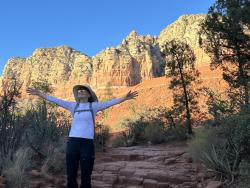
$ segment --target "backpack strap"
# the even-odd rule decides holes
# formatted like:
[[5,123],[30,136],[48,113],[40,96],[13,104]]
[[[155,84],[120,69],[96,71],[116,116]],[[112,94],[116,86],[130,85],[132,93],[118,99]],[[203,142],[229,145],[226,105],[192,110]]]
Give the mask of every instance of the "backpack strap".
[[93,110],[92,106],[92,102],[90,102],[90,110],[92,114],[93,123],[94,127],[94,140],[95,138],[95,134],[96,136],[95,132],[96,134],[95,129],[95,119]]
[[76,104],[74,110],[74,114],[73,114],[74,116],[75,112],[78,112],[78,114],[82,112],[89,111],[91,112],[92,116],[93,123],[94,127],[94,134],[95,132],[95,119],[93,110],[92,106],[92,102],[90,102],[89,105],[89,109],[77,110],[78,106],[79,108],[79,103]]
[[94,125],[95,127],[95,119],[93,110],[92,106],[92,102],[90,102],[90,110],[92,114],[92,117]]
[[82,110],[75,110],[75,112],[78,112],[79,115],[80,112],[91,111],[90,109],[84,109]]
[[74,110],[73,117],[75,113],[77,108],[79,107],[79,103],[78,101],[74,108]]

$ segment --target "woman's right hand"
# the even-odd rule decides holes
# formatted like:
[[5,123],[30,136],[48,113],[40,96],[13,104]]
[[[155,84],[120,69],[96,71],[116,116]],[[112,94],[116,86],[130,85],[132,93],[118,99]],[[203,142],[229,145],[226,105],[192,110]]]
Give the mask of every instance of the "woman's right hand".
[[37,89],[28,87],[26,90],[26,92],[30,95],[34,95],[41,96],[42,98],[42,93]]

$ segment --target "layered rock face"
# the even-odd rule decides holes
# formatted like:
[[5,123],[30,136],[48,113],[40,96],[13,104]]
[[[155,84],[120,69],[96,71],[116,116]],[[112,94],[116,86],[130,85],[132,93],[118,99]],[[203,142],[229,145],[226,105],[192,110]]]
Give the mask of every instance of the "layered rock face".
[[65,91],[70,87],[75,84],[89,83],[95,89],[103,89],[110,82],[113,88],[127,86],[133,86],[145,80],[165,75],[165,63],[164,59],[161,55],[161,49],[165,42],[174,39],[187,42],[195,52],[197,59],[197,64],[208,63],[210,58],[199,48],[198,39],[199,24],[203,21],[206,15],[191,15],[189,16],[181,16],[177,21],[170,25],[160,33],[159,37],[147,35],[148,36],[138,35],[134,30],[123,40],[121,44],[116,47],[107,48],[94,56],[90,57],[74,49],[67,46],[62,46],[51,48],[42,48],[36,49],[30,57],[26,58],[17,57],[9,59],[4,69],[3,75],[3,79],[15,75],[20,81],[24,83],[24,87],[28,87],[33,80],[38,81],[45,77],[58,91],[63,90],[65,92],[63,97],[68,98],[68,94]]
[[105,88],[108,82],[111,82],[111,86],[133,86],[147,79],[164,75],[164,59],[162,58],[156,37],[146,36],[138,36],[136,32],[132,31],[117,48],[112,47],[104,50],[92,57],[87,56],[78,51],[66,46],[61,46],[53,48],[42,48],[36,49],[30,57],[26,58],[21,58],[17,57],[9,59],[5,67],[3,75],[5,78],[10,77],[14,74],[20,81],[23,81],[25,86],[29,86],[32,80],[37,81],[46,78],[51,85],[56,85],[64,88],[69,85],[84,83],[89,83],[95,88]]
[[30,57],[26,58],[21,58],[17,57],[9,59],[6,65],[3,73],[3,77],[6,78],[12,77],[14,74],[22,83],[23,81],[23,86],[29,86],[32,81],[38,81],[42,79],[47,79],[49,83],[53,85],[57,85],[61,86],[68,82],[70,83],[75,81],[88,82],[90,78],[92,69],[91,58],[69,47],[65,46],[59,46],[61,47],[51,48],[36,49]]
[[186,42],[191,48],[194,52],[196,56],[196,62],[197,66],[201,65],[202,64],[210,62],[210,58],[209,57],[199,46],[199,35],[198,33],[200,29],[200,25],[204,20],[206,15],[199,14],[197,15],[184,15],[178,18],[178,20],[171,24],[162,31],[161,32],[158,39],[159,45],[161,49],[163,48],[165,43],[172,40],[178,40],[182,42]]
[[114,47],[108,48],[93,57],[93,71],[92,80],[91,84],[97,88],[101,88],[106,86],[107,82],[111,82],[115,86],[132,86],[137,84],[144,80],[155,77],[162,76],[164,73],[164,60],[161,55],[160,52],[156,37],[148,36],[138,36],[136,32],[132,31],[122,42],[123,43],[115,48]]

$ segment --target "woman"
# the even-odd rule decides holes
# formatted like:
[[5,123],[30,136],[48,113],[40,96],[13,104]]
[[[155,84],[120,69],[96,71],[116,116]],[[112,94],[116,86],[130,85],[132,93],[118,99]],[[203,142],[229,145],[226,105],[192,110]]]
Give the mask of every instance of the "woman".
[[73,88],[73,92],[76,102],[67,101],[53,97],[54,96],[47,95],[36,89],[30,88],[26,90],[30,95],[36,95],[45,99],[51,102],[55,103],[71,112],[73,118],[67,144],[66,158],[67,174],[67,188],[77,188],[77,174],[79,163],[80,161],[81,173],[81,188],[91,188],[91,176],[93,168],[95,157],[94,140],[94,129],[95,119],[96,113],[114,105],[121,103],[127,100],[133,99],[139,95],[137,91],[132,92],[130,91],[124,96],[120,98],[116,98],[103,102],[98,102],[98,99],[95,93],[88,84],[82,85],[75,85]]

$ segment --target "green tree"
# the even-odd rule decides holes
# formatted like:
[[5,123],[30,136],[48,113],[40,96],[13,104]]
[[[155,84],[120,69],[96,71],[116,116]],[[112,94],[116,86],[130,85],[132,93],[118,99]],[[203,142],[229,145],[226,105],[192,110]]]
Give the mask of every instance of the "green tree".
[[205,21],[201,24],[200,39],[200,45],[211,58],[211,68],[215,68],[220,67],[223,71],[223,77],[225,81],[227,81],[230,86],[230,93],[229,97],[231,97],[233,102],[238,102],[238,105],[249,105],[250,73],[250,66],[249,62],[250,58],[250,33],[249,35],[250,27],[250,0],[217,0],[210,8],[206,17]]
[[194,53],[187,44],[179,41],[172,40],[172,41],[166,43],[164,47],[163,54],[166,58],[166,65],[169,70],[166,74],[167,77],[171,77],[171,80],[169,88],[174,91],[174,107],[178,114],[185,112],[186,119],[186,123],[188,134],[192,134],[191,115],[192,110],[197,110],[197,102],[194,97],[198,94],[191,87],[193,82],[197,81],[197,77],[199,76],[199,72],[195,68],[195,57]]
[[[48,155],[49,146],[53,148],[61,137],[66,135],[69,125],[69,121],[66,117],[66,114],[62,112],[57,112],[57,105],[52,103],[47,102],[45,99],[39,98],[32,106],[32,108],[27,111],[26,116],[29,117],[29,127],[26,132],[25,143],[27,145],[34,151],[43,159]],[[33,81],[31,84],[32,87],[37,89],[47,94],[51,94],[54,90],[46,78],[38,81]]]
[[221,123],[225,118],[230,116],[233,113],[229,101],[225,99],[223,99],[222,94],[217,90],[212,90],[208,88],[204,88],[205,95],[208,97],[206,103],[208,107],[208,112],[213,116],[213,120],[212,125],[216,126],[221,124]]
[[14,154],[19,147],[20,146],[23,133],[26,128],[27,123],[22,118],[19,114],[15,113],[18,111],[17,103],[17,99],[21,97],[20,96],[21,92],[20,91],[23,83],[20,83],[18,79],[14,76],[13,77],[2,80],[2,92],[0,95],[0,151],[0,174],[5,163],[5,160],[12,160],[14,155]]

